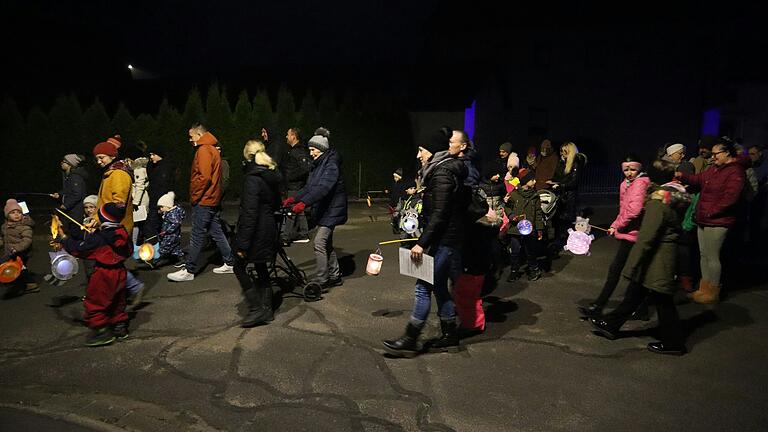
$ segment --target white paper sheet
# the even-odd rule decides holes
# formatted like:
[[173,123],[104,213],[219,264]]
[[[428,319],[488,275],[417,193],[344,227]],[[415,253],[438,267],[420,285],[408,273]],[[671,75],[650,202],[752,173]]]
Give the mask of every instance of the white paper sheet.
[[410,254],[410,249],[400,247],[399,252],[400,274],[423,280],[431,284],[434,284],[434,261],[432,256],[423,253],[421,262],[416,262],[411,259]]

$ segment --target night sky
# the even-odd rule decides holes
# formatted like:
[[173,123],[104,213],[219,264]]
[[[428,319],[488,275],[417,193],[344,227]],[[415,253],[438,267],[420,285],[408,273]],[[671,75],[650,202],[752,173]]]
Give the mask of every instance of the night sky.
[[11,84],[2,91],[25,105],[46,103],[59,93],[73,91],[85,98],[95,95],[107,100],[130,98],[136,84],[126,66],[133,63],[138,69],[134,78],[154,78],[160,92],[163,87],[201,85],[216,80],[237,88],[281,83],[319,87],[354,84],[443,88],[428,94],[443,94],[445,87],[471,93],[471,84],[498,65],[512,65],[526,60],[508,55],[511,44],[545,33],[554,38],[598,39],[601,49],[589,54],[604,62],[621,65],[624,51],[639,52],[643,62],[681,63],[694,73],[702,68],[715,69],[718,80],[763,80],[768,76],[764,13],[755,6],[735,3],[669,2],[655,6],[646,2],[627,5],[591,6],[592,2],[505,2],[506,6],[428,0],[407,2],[385,1],[329,2],[311,1],[125,1],[49,1],[7,0],[2,3],[4,56],[11,60],[4,69]]

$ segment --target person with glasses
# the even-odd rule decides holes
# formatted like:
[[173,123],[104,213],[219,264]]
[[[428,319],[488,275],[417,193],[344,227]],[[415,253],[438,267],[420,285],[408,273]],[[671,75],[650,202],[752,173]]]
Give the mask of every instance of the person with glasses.
[[713,304],[718,302],[721,288],[721,267],[720,252],[728,232],[734,226],[740,211],[741,198],[746,179],[745,168],[739,161],[734,143],[727,137],[720,137],[712,148],[710,168],[697,174],[690,174],[678,171],[674,175],[684,183],[700,189],[700,196],[696,206],[694,220],[698,226],[697,233],[700,254],[701,278],[698,289],[691,297],[696,303]]
[[617,287],[623,269],[633,245],[636,241],[647,190],[650,184],[650,180],[643,171],[643,167],[637,156],[629,154],[625,157],[621,164],[624,178],[619,186],[619,213],[608,229],[608,234],[620,242],[613,260],[609,268],[603,288],[598,298],[587,307],[579,307],[580,312],[585,316],[590,317],[600,316],[603,309]]

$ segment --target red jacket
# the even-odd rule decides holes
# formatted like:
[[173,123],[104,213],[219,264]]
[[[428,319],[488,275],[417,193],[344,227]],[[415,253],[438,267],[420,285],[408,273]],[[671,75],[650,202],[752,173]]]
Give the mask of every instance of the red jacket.
[[695,221],[699,226],[728,227],[735,223],[739,210],[738,206],[745,182],[745,170],[740,160],[735,161],[721,166],[714,165],[698,174],[682,174],[683,183],[698,187],[700,191],[700,197],[696,207]]
[[206,132],[196,143],[198,148],[195,154],[192,166],[190,180],[190,200],[192,205],[217,206],[220,204],[221,194],[221,158],[219,152],[215,147],[218,141],[210,132]]

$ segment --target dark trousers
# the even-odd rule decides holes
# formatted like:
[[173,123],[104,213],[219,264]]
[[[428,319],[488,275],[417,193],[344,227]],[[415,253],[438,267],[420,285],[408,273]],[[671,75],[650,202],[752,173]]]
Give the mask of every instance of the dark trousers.
[[609,268],[603,288],[600,294],[594,303],[602,307],[607,303],[615,290],[621,277],[621,273],[634,243],[627,240],[619,240],[619,247]]
[[694,279],[698,279],[700,273],[699,264],[699,249],[696,229],[688,231],[683,230],[678,241],[677,254],[677,269],[679,277],[689,277]]
[[513,271],[518,271],[520,266],[521,257],[524,256],[529,271],[538,269],[538,259],[542,252],[541,242],[537,240],[535,232],[530,235],[525,236],[521,235],[513,235],[509,236],[509,246],[508,246],[510,261],[510,269]]
[[[143,229],[144,233],[144,238],[148,238],[152,237],[156,235],[160,232],[162,225],[162,219],[158,211],[158,206],[150,203],[148,207],[148,212],[146,221],[145,221]],[[152,244],[156,243],[159,241],[156,237],[150,241]]]
[[631,282],[628,286],[624,299],[615,310],[604,316],[604,319],[612,326],[618,329],[627,321],[635,310],[649,297],[656,305],[659,322],[660,334],[660,341],[671,348],[681,347],[683,344],[683,334],[677,310],[674,304],[672,295],[650,290],[638,284]]

